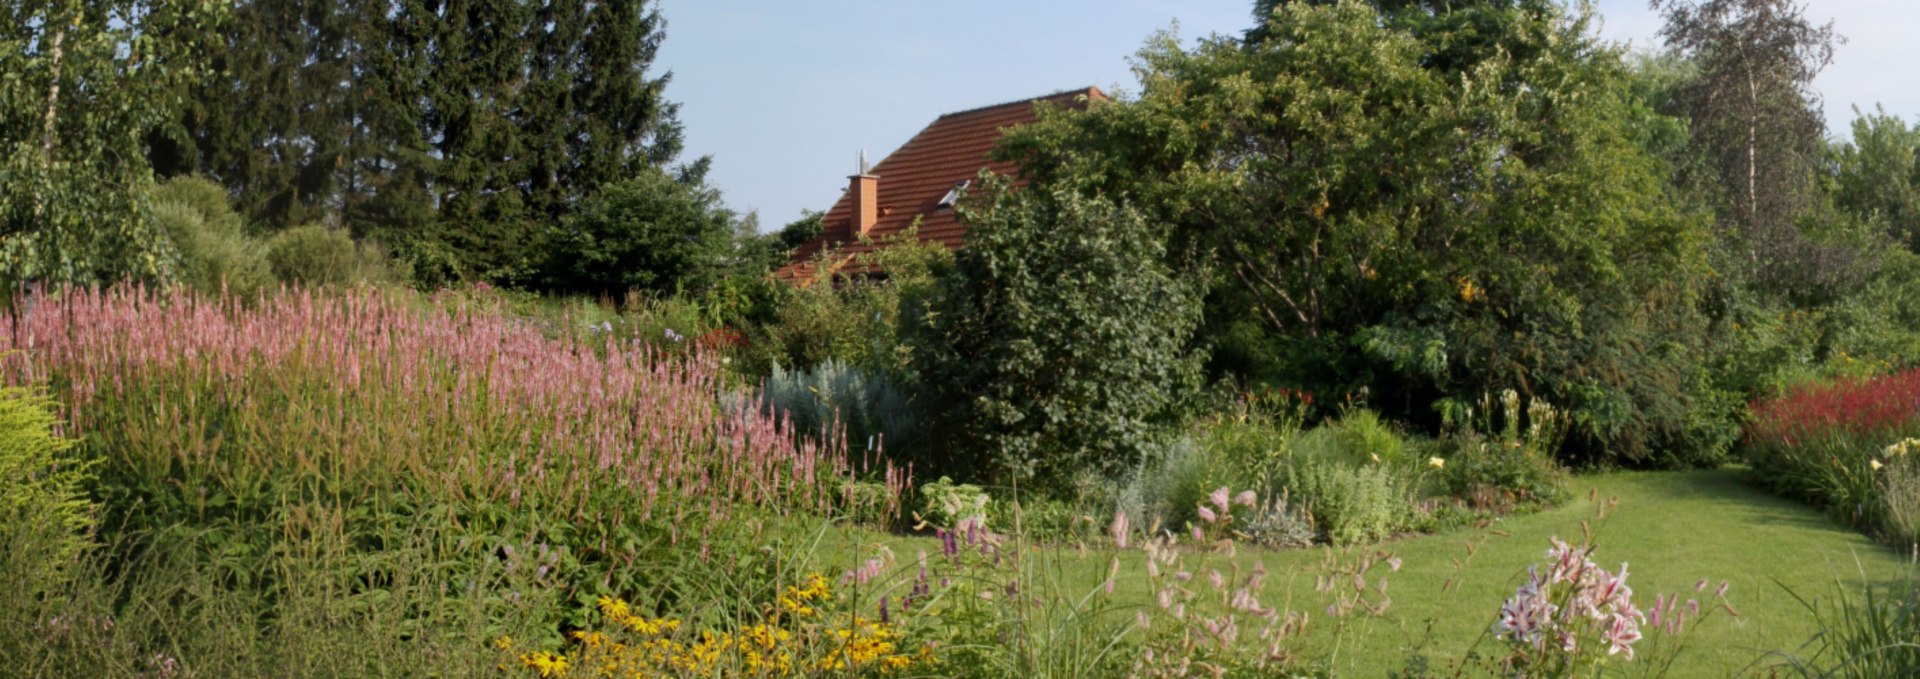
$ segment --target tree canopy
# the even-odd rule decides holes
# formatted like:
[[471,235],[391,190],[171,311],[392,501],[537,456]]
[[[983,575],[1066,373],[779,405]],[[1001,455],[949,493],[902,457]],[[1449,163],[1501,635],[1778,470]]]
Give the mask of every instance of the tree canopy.
[[1209,39],[1188,50],[1164,35],[1140,53],[1138,98],[1084,112],[1055,111],[1009,137],[1001,149],[1043,187],[1128,198],[1167,230],[1172,262],[1190,271],[1218,263],[1210,315],[1217,337],[1259,336],[1265,379],[1336,393],[1365,394],[1367,402],[1418,421],[1435,422],[1441,409],[1508,387],[1572,407],[1585,444],[1644,458],[1698,434],[1688,420],[1701,374],[1703,318],[1698,308],[1710,237],[1704,221],[1661,201],[1665,167],[1639,144],[1659,117],[1631,95],[1621,55],[1592,36],[1584,16],[1566,14],[1555,3],[1495,2],[1378,8],[1350,0],[1338,3],[1278,3],[1246,40]]
[[199,39],[217,31],[224,14],[219,3],[164,3],[135,0],[28,0],[0,6],[0,282],[10,285],[29,281],[82,284],[165,278],[173,266],[166,236],[150,216],[146,198],[153,174],[144,163],[143,134],[175,112],[182,88],[200,78],[207,54]]
[[[217,179],[240,196],[249,219],[275,228],[313,221],[334,222],[397,247],[429,282],[465,277],[531,286],[539,281],[545,238],[558,221],[603,187],[650,169],[668,169],[683,147],[676,105],[663,96],[671,74],[648,75],[666,24],[654,3],[502,0],[309,3],[281,0],[249,0],[236,5],[234,28],[221,36],[215,76],[196,84],[176,126],[155,133],[154,162],[164,172],[198,171]],[[703,159],[684,168],[696,180],[704,171]]]

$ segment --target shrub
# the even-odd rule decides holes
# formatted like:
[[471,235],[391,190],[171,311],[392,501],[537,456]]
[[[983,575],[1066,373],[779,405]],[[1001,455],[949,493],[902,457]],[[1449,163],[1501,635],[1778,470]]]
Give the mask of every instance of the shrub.
[[178,281],[203,292],[218,292],[223,286],[241,298],[254,296],[274,281],[262,244],[247,234],[240,216],[234,211],[224,188],[208,180],[196,177],[177,177],[157,186],[153,198],[153,216],[173,241],[179,260]]
[[1506,390],[1497,402],[1489,395],[1483,397],[1477,408],[1455,405],[1443,412],[1448,429],[1435,444],[1434,453],[1443,463],[1438,479],[1443,493],[1458,498],[1479,499],[1498,494],[1506,505],[1534,503],[1551,504],[1564,500],[1566,473],[1554,457],[1569,429],[1568,416],[1543,399],[1535,398],[1526,401],[1514,390]]
[[1145,526],[1158,526],[1165,529],[1177,529],[1195,520],[1194,508],[1204,498],[1210,489],[1227,481],[1230,471],[1215,461],[1214,452],[1188,436],[1173,440],[1146,456],[1125,481],[1113,503],[1118,511],[1140,519]]
[[608,185],[582,202],[553,235],[545,269],[545,287],[554,291],[617,296],[634,290],[657,294],[703,290],[722,276],[733,229],[732,214],[721,206],[718,192],[699,183],[677,178],[658,168],[646,167],[630,178]]
[[0,388],[0,551],[6,555],[0,562],[10,580],[6,598],[35,597],[56,586],[61,573],[67,569],[88,542],[91,510],[81,486],[89,480],[89,465],[75,454],[74,441],[55,434],[57,420],[55,403],[24,388]]
[[306,286],[336,286],[366,283],[393,283],[405,279],[392,266],[384,251],[376,244],[355,242],[345,230],[318,225],[295,226],[278,233],[268,240],[266,257],[275,277],[281,282]]
[[957,469],[980,470],[997,482],[1017,478],[1044,488],[1060,489],[1084,469],[1115,476],[1134,467],[1157,442],[1170,436],[1184,418],[1184,404],[1198,386],[1198,361],[1187,345],[1199,319],[1196,286],[1173,275],[1161,261],[1163,249],[1153,227],[1135,209],[1103,199],[1029,191],[1010,194],[997,189],[961,214],[969,226],[968,246],[957,253],[955,271],[941,279],[929,304],[911,316],[912,362],[931,412],[939,412],[940,440],[953,448],[946,460]]
[[975,522],[984,528],[992,504],[990,495],[977,485],[958,483],[944,476],[935,481],[922,485],[919,490],[921,506],[918,516],[919,522],[942,527],[959,527]]
[[831,359],[872,370],[884,371],[905,381],[906,348],[902,345],[901,314],[923,306],[935,280],[951,271],[953,252],[940,243],[920,240],[914,227],[899,234],[870,244],[875,248],[855,255],[838,270],[826,263],[846,255],[831,251],[820,253],[814,277],[791,286],[781,284],[777,302],[769,302],[771,316],[747,328],[747,367],[753,374],[768,375],[772,365],[814,366]]
[[919,418],[907,396],[885,373],[852,366],[832,358],[807,370],[789,371],[776,363],[755,399],[762,413],[788,419],[795,432],[823,439],[845,438],[852,448],[871,452],[884,451],[892,460],[927,462],[918,456],[915,438],[920,426]]
[[1350,455],[1391,465],[1398,465],[1407,462],[1406,446],[1404,438],[1383,421],[1373,410],[1359,409],[1347,413],[1339,418],[1333,430],[1340,439],[1342,446]]
[[1311,513],[1305,505],[1292,501],[1288,493],[1284,491],[1274,495],[1266,502],[1251,509],[1241,524],[1236,527],[1252,544],[1270,548],[1306,547],[1311,545],[1320,533]]
[[1297,451],[1282,483],[1290,496],[1302,499],[1327,540],[1337,545],[1347,545],[1385,538],[1403,526],[1411,512],[1407,488],[1389,466],[1378,464],[1356,465],[1329,455],[1302,455]]
[[1884,500],[1886,536],[1898,546],[1920,546],[1920,439],[1909,438],[1887,447],[1878,482],[1878,491]]
[[821,574],[810,574],[801,585],[788,585],[771,601],[745,602],[747,620],[719,629],[696,629],[676,617],[650,617],[633,611],[630,603],[617,597],[601,597],[597,603],[601,627],[572,632],[571,656],[544,650],[526,650],[509,637],[496,638],[494,646],[529,676],[676,676],[680,677],[920,675],[939,662],[932,643],[904,638],[903,627],[886,618],[870,621],[835,603],[836,590]]

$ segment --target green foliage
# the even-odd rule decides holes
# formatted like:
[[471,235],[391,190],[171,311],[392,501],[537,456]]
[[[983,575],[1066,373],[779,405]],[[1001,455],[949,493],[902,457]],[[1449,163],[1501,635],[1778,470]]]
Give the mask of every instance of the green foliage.
[[266,244],[266,260],[276,278],[285,283],[309,286],[332,286],[397,282],[405,278],[395,271],[385,252],[377,244],[357,242],[344,230],[318,225],[307,225],[287,229],[274,235]]
[[[479,557],[458,526],[433,522],[369,532],[340,532],[341,513],[310,504],[290,508],[265,551],[243,552],[206,534],[175,528],[129,561],[114,561],[125,543],[112,543],[84,555],[69,577],[43,597],[9,596],[0,601],[0,652],[9,676],[118,678],[200,676],[338,677],[343,676],[482,676],[494,672],[497,659],[484,641],[502,636],[537,639],[558,634],[542,625],[561,607],[547,565],[530,556]],[[20,593],[16,563],[21,553],[0,550],[0,583]],[[267,578],[256,587],[236,586],[234,560],[256,565]],[[457,571],[450,564],[480,564],[477,570]],[[380,546],[377,551],[355,548],[356,541]],[[531,544],[515,554],[539,554]]]
[[1176,530],[1196,520],[1195,509],[1212,489],[1227,482],[1232,475],[1231,467],[1216,458],[1217,452],[1201,445],[1190,437],[1183,437],[1165,444],[1143,459],[1139,465],[1125,480],[1125,484],[1114,500],[1116,510],[1141,521],[1143,526]]
[[962,212],[969,226],[968,246],[957,253],[955,271],[941,279],[930,302],[911,316],[912,364],[941,432],[939,438],[953,446],[946,464],[1000,481],[1018,479],[1058,488],[1083,470],[1112,475],[1133,468],[1151,445],[1179,424],[1186,399],[1198,385],[1198,364],[1188,344],[1199,317],[1195,286],[1166,269],[1153,226],[1135,209],[1107,200],[1059,192],[1023,191],[1011,194],[990,188],[985,201]]
[[678,179],[658,169],[646,168],[629,178],[610,185],[586,199],[551,238],[545,285],[552,290],[616,297],[632,290],[655,294],[703,290],[721,278],[732,232],[732,215],[721,206],[718,192],[697,182]]
[[224,188],[207,180],[195,177],[177,177],[161,184],[153,194],[153,217],[171,239],[179,259],[177,278],[180,282],[202,292],[215,293],[224,288],[242,297],[251,297],[274,282],[274,275],[267,258],[265,245],[245,233],[240,217],[233,211]]
[[1782,588],[1812,616],[1818,630],[1800,650],[1775,653],[1784,658],[1772,668],[1778,676],[1815,677],[1827,679],[1863,679],[1885,677],[1908,677],[1920,672],[1920,586],[1909,573],[1905,580],[1879,585],[1864,577],[1859,591],[1836,579],[1827,598],[1809,598],[1782,584]]
[[1833,196],[1836,206],[1861,220],[1875,225],[1911,251],[1920,253],[1920,126],[1909,126],[1907,122],[1877,107],[1873,113],[1862,113],[1857,106],[1849,142],[1828,144],[1828,170],[1834,183]]
[[1077,112],[1057,111],[1009,135],[1001,149],[1043,190],[1129,196],[1152,223],[1167,225],[1168,260],[1184,269],[1212,264],[1211,324],[1247,376],[1328,394],[1368,393],[1366,403],[1393,418],[1437,430],[1430,403],[1513,387],[1567,404],[1578,425],[1571,454],[1645,461],[1665,449],[1716,444],[1689,438],[1709,334],[1701,296],[1707,290],[1709,224],[1663,200],[1668,166],[1641,145],[1664,121],[1633,94],[1622,57],[1592,36],[1585,16],[1570,16],[1555,3],[1443,3],[1432,5],[1284,2],[1275,5],[1248,41],[1213,38],[1188,49],[1163,35],[1141,52],[1139,98]]
[[1516,391],[1504,391],[1496,402],[1492,395],[1484,395],[1476,406],[1449,402],[1443,415],[1448,423],[1448,430],[1436,443],[1434,451],[1443,466],[1438,478],[1441,491],[1448,495],[1481,503],[1552,505],[1564,500],[1567,474],[1553,456],[1572,425],[1567,415],[1538,397],[1524,401]]
[[918,521],[937,527],[956,528],[969,519],[985,522],[993,505],[991,496],[977,485],[954,482],[951,478],[943,476],[936,480],[922,485],[918,490],[921,500]]
[[1374,411],[1362,409],[1344,414],[1333,426],[1333,431],[1341,440],[1342,447],[1355,457],[1379,461],[1393,466],[1410,462],[1405,439],[1380,418]]
[[156,3],[139,0],[89,0],[82,2],[35,1],[8,3],[0,13],[0,95],[0,235],[0,283],[9,287],[28,282],[106,284],[125,278],[164,279],[171,256],[167,237],[154,225],[146,197],[153,175],[143,162],[142,135],[174,114],[180,88],[202,75],[208,57],[199,38],[218,32],[226,10],[218,3]]
[[[668,170],[684,145],[676,105],[663,97],[670,76],[648,72],[664,37],[664,21],[655,2],[554,5],[516,0],[487,0],[467,4],[346,2],[317,5],[251,0],[235,4],[232,30],[199,34],[219,55],[217,74],[182,90],[192,99],[174,125],[155,134],[153,160],[166,173],[201,172],[232,189],[251,220],[276,228],[315,222],[339,224],[361,239],[371,237],[394,246],[426,283],[438,285],[478,279],[522,285],[541,283],[545,232],[593,194],[643,172]],[[703,158],[677,170],[695,182],[709,164]]]
[[1327,540],[1336,545],[1347,545],[1383,539],[1404,526],[1411,513],[1405,482],[1387,465],[1353,463],[1333,453],[1337,446],[1320,447],[1316,434],[1327,430],[1318,429],[1303,439],[1283,477],[1282,484],[1292,498],[1301,498]]
[[922,423],[907,394],[884,372],[852,366],[835,359],[828,360],[809,369],[789,371],[776,363],[754,400],[762,412],[786,418],[797,434],[821,438],[846,437],[851,450],[884,451],[893,460],[924,462],[915,452],[919,449],[916,437]]
[[1691,60],[1694,73],[1677,88],[1671,107],[1686,117],[1692,145],[1711,172],[1707,180],[1728,252],[1743,265],[1724,274],[1740,277],[1742,283],[1773,294],[1796,295],[1845,289],[1850,283],[1852,251],[1810,238],[1798,223],[1819,200],[1815,179],[1824,149],[1825,128],[1813,80],[1831,62],[1836,35],[1831,24],[1816,26],[1807,19],[1804,7],[1789,0],[1658,0],[1652,4],[1666,19],[1661,32],[1668,48]]
[[1293,498],[1289,492],[1283,491],[1247,512],[1234,529],[1253,544],[1272,549],[1294,548],[1311,546],[1319,536],[1319,531],[1309,507]]
[[31,599],[58,588],[64,575],[90,538],[92,509],[85,497],[83,486],[90,480],[89,463],[76,453],[73,441],[55,434],[55,403],[21,387],[0,388],[0,553],[7,555],[0,562],[11,582],[7,599]]
[[[954,253],[941,244],[920,240],[914,227],[874,243],[875,249],[858,254],[845,268],[857,273],[841,274],[823,266],[817,269],[814,278],[791,285],[779,282],[767,316],[745,328],[748,335],[746,357],[751,374],[769,374],[773,365],[814,365],[831,359],[890,373],[906,381],[907,346],[902,341],[903,315],[923,307],[936,281],[952,270]],[[839,255],[830,251],[820,253],[818,261],[825,262]]]

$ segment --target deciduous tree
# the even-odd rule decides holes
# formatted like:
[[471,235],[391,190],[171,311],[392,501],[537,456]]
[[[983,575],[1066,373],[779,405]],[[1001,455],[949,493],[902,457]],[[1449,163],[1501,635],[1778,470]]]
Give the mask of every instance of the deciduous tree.
[[205,59],[198,37],[216,30],[222,7],[214,2],[148,2],[140,0],[24,0],[0,5],[0,282],[10,285],[28,281],[86,283],[165,278],[172,269],[167,239],[148,214],[146,200],[153,179],[144,159],[143,135],[173,113],[184,84],[200,77]]
[[[1592,37],[1584,18],[1539,2],[1398,3],[1387,11],[1351,0],[1338,3],[1281,2],[1247,40],[1210,39],[1186,49],[1163,36],[1140,54],[1140,97],[1085,112],[1051,112],[1037,125],[1014,132],[1002,148],[1038,186],[1129,198],[1167,231],[1174,263],[1218,265],[1211,326],[1233,331],[1215,338],[1255,337],[1267,363],[1260,376],[1326,393],[1367,393],[1373,406],[1437,426],[1434,404],[1512,388],[1572,408],[1584,450],[1641,459],[1695,444],[1690,418],[1701,377],[1703,319],[1697,304],[1705,273],[1707,226],[1662,201],[1664,165],[1648,155],[1638,139],[1655,114],[1632,98],[1621,56]],[[1710,460],[1724,439],[1699,446]]]

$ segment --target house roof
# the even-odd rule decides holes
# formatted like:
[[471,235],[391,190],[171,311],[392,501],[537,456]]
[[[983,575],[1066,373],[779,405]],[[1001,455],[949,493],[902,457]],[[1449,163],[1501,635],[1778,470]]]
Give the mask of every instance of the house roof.
[[[939,205],[957,183],[974,179],[982,169],[1017,178],[1017,168],[1011,163],[987,158],[1005,129],[1036,120],[1033,104],[1044,101],[1060,107],[1082,108],[1089,102],[1109,99],[1099,88],[1090,87],[944,114],[868,171],[877,177],[878,220],[867,234],[871,241],[879,242],[902,233],[919,218],[918,238],[956,248],[964,244],[965,226],[956,219],[953,209]],[[822,250],[831,247],[833,256],[826,264],[838,271],[856,256],[876,249],[876,245],[859,241],[852,223],[854,209],[852,193],[844,191],[823,217],[823,234],[796,249],[791,263],[775,272],[777,278],[805,283],[817,272]]]

